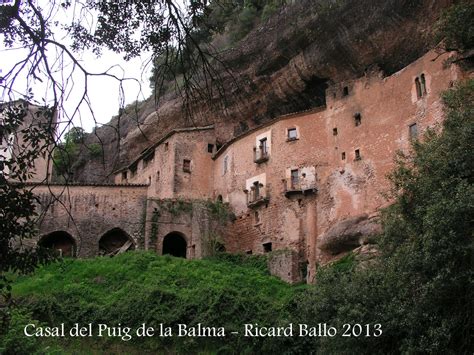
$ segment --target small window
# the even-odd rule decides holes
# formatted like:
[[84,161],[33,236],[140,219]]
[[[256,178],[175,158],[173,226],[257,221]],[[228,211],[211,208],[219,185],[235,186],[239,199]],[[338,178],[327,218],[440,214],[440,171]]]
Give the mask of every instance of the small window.
[[255,211],[254,214],[254,220],[255,224],[260,224],[261,222],[260,215],[258,211]]
[[167,141],[164,145],[164,150],[167,151],[168,151],[169,145]]
[[358,149],[356,149],[355,152],[355,160],[361,160],[360,150]]
[[349,95],[349,89],[346,85],[344,88],[343,86],[343,97],[344,97]]
[[148,154],[148,155],[144,157],[143,162],[143,168],[145,168],[152,162],[153,162],[155,154],[153,150],[152,152]]
[[214,145],[213,144],[209,144],[208,143],[207,148],[208,153],[213,153],[214,147]]
[[160,179],[160,171],[157,171],[156,177],[156,181],[159,181]]
[[129,169],[130,169],[130,173],[131,177],[134,177],[136,174],[138,165],[139,164],[135,163],[131,165]]
[[191,171],[191,161],[186,159],[184,159],[183,162],[183,172],[185,172],[190,173]]
[[272,251],[272,243],[270,242],[268,243],[264,243],[263,246],[264,252],[267,253]]
[[337,136],[338,135],[338,131],[337,128],[333,128],[333,136]]
[[122,172],[122,181],[126,181],[127,179],[127,171],[123,171],[125,172]]
[[257,181],[256,180],[253,184],[253,190],[254,196],[254,200],[258,200],[260,197],[260,183]]
[[295,170],[291,170],[291,187],[292,189],[296,189],[298,187],[299,181],[299,172],[296,168]]
[[421,74],[420,79],[421,88],[421,92],[422,96],[427,94],[426,85],[425,75],[423,74]]
[[416,123],[409,125],[409,136],[411,140],[416,139],[417,139],[418,135],[417,123],[416,125]]
[[361,124],[361,115],[360,113],[356,113],[355,115],[354,113],[355,126],[360,126]]
[[420,80],[418,77],[415,80],[415,84],[416,88],[417,96],[418,99],[422,97],[422,90]]
[[222,195],[218,195],[217,200],[220,204],[221,203],[223,202],[223,198]]
[[226,156],[224,157],[223,166],[223,174],[226,174],[228,170],[228,156]]
[[262,156],[266,156],[268,154],[268,150],[267,139],[266,137],[260,140],[260,146],[259,146]]
[[346,158],[346,153],[344,152],[342,152],[341,157],[342,160],[345,160]]
[[296,128],[289,128],[287,131],[287,139],[290,140],[296,140],[297,138],[297,132]]
[[248,255],[252,255],[252,250],[247,250],[245,253]]

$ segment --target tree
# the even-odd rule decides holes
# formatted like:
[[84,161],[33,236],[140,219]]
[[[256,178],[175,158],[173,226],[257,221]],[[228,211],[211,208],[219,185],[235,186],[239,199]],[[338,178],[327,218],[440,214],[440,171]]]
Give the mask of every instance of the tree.
[[[133,78],[118,77],[109,70],[97,73],[86,68],[78,58],[80,51],[89,50],[99,55],[104,48],[123,54],[126,59],[139,55],[144,50],[150,50],[154,56],[161,56],[172,49],[176,55],[166,56],[165,65],[173,67],[173,60],[183,66],[182,83],[178,88],[186,108],[192,101],[212,94],[217,75],[216,64],[210,64],[213,54],[206,48],[201,47],[192,36],[193,28],[205,14],[206,0],[190,0],[185,7],[180,6],[178,1],[171,0],[114,2],[102,1],[73,2],[68,0],[39,2],[31,0],[14,0],[0,4],[0,31],[5,48],[24,48],[24,55],[0,76],[1,102],[12,102],[19,98],[42,105],[45,118],[57,117],[67,124],[65,130],[69,128],[74,117],[78,115],[81,108],[91,109],[88,91],[88,80],[95,76],[107,76],[122,83]],[[10,159],[2,159],[0,166],[0,294],[7,302],[0,300],[1,311],[10,303],[9,282],[6,275],[7,271],[28,272],[39,263],[49,260],[40,251],[22,249],[17,244],[35,233],[35,198],[26,184],[34,166],[35,159],[43,155],[51,155],[48,147],[55,142],[54,129],[52,125],[25,128],[17,132],[24,122],[25,112],[20,111],[13,105],[4,105],[2,109],[3,119],[1,130],[2,138],[8,138],[10,134],[21,133],[26,143],[24,149]],[[75,73],[82,74],[83,86],[77,89],[81,90],[81,99],[72,112],[65,112],[63,105],[69,94],[75,88],[74,80],[64,79],[70,77]],[[66,146],[72,147],[82,139],[81,129],[73,129],[66,137]],[[52,98],[48,99],[35,96],[32,88],[38,82],[43,83]],[[71,15],[73,19],[67,23],[59,23],[57,17]],[[57,38],[56,33],[60,30],[65,31],[70,41]],[[158,72],[156,80],[160,80]]]
[[468,50],[474,48],[474,4],[464,1],[451,7],[446,11],[442,15],[436,26],[436,33],[435,40],[439,42],[439,41],[443,40],[445,49],[449,51],[455,50],[460,51]]
[[[446,117],[442,133],[429,131],[422,141],[414,142],[412,154],[399,154],[397,166],[392,176],[394,204],[383,212],[383,234],[380,241],[380,247],[383,253],[376,266],[364,271],[351,269],[342,273],[331,267],[322,270],[317,277],[315,288],[309,294],[302,294],[295,303],[297,308],[295,322],[311,324],[324,322],[343,330],[343,324],[369,324],[370,337],[365,336],[310,339],[295,344],[297,350],[317,350],[322,353],[344,353],[349,351],[356,353],[469,353],[474,347],[473,339],[470,333],[473,327],[474,289],[474,164],[470,156],[474,150],[474,80],[469,80],[444,94]],[[376,324],[380,324],[381,333],[376,331]]]
[[[25,183],[32,175],[34,168],[35,161],[40,155],[49,154],[47,150],[54,138],[51,134],[51,125],[53,113],[50,109],[44,108],[36,112],[38,121],[42,123],[34,126],[21,126],[27,114],[28,106],[17,102],[9,104],[3,104],[0,108],[0,141],[5,142],[0,151],[0,319],[1,329],[7,329],[5,325],[8,320],[8,309],[11,304],[10,289],[10,282],[6,272],[15,272],[24,273],[31,272],[37,265],[51,260],[55,257],[44,249],[36,249],[22,248],[22,242],[26,239],[32,237],[36,231],[36,199],[31,191]],[[23,136],[19,147],[10,147],[10,137],[18,134]],[[12,159],[5,159],[7,150],[13,150]]]

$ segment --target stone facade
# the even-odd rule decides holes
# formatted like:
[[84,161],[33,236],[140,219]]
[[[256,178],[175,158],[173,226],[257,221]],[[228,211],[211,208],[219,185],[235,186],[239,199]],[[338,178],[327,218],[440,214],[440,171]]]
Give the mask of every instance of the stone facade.
[[39,224],[40,234],[38,238],[38,242],[52,233],[60,231],[72,238],[74,246],[74,255],[81,257],[95,256],[99,254],[99,242],[108,232],[119,229],[133,244],[137,248],[143,248],[145,243],[143,237],[145,229],[146,195],[147,185],[92,185],[88,186],[80,185],[72,185],[64,186],[63,185],[32,185],[32,190],[39,198],[41,209]]
[[[31,141],[25,141],[23,132],[30,130],[44,132],[51,135],[50,141],[54,140],[53,135],[56,129],[56,124],[57,118],[56,114],[51,115],[51,112],[46,111],[44,107],[37,106],[23,100],[19,100],[11,103],[0,104],[0,162],[10,160],[16,161],[16,157],[21,154],[37,148],[32,145]],[[52,149],[52,146],[48,146],[43,155],[38,157],[33,161],[34,167],[33,174],[26,180],[30,182],[45,182],[50,181],[52,173],[52,161],[48,154]],[[4,117],[10,109],[13,112],[23,112],[24,116],[21,120],[21,124],[12,133],[8,134],[4,128]],[[4,174],[9,180],[9,171],[7,166],[1,169],[0,174]],[[45,140],[41,138],[39,145],[46,146]]]
[[[225,227],[223,241],[227,251],[252,254],[271,253],[270,268],[274,274],[290,282],[313,279],[317,265],[324,264],[366,243],[369,237],[380,230],[376,222],[379,211],[390,202],[384,196],[390,186],[386,176],[394,167],[394,158],[397,151],[409,151],[411,139],[418,139],[429,127],[438,129],[443,118],[443,112],[440,94],[465,75],[457,66],[444,64],[450,54],[428,53],[399,72],[387,77],[375,69],[357,80],[330,84],[326,92],[326,105],[312,110],[284,116],[232,139],[221,147],[216,145],[213,126],[175,130],[147,149],[131,164],[116,172],[116,186],[92,188],[72,187],[74,198],[71,213],[84,223],[83,232],[94,246],[83,247],[79,255],[94,255],[99,237],[113,226],[122,226],[138,246],[164,253],[170,235],[187,247],[183,256],[191,258],[206,255],[204,240],[210,233],[210,219],[202,201],[207,199],[226,202],[237,218]],[[42,228],[45,233],[61,227],[74,234],[72,220],[62,212],[51,222],[44,218]],[[89,222],[97,220],[108,227],[92,227]],[[116,217],[111,217],[111,206],[116,206]],[[187,207],[174,214],[180,204]],[[139,186],[125,186],[119,184],[144,184]],[[139,236],[143,237],[143,245],[138,242]]]

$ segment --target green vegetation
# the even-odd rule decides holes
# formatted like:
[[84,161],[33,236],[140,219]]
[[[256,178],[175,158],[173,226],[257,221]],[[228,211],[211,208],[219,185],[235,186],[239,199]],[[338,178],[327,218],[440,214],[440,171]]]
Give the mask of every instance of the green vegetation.
[[[114,258],[99,258],[87,260],[65,260],[40,268],[34,275],[19,277],[13,289],[14,296],[25,310],[28,317],[38,319],[50,325],[56,325],[64,322],[69,327],[76,323],[84,324],[93,323],[121,324],[136,328],[144,323],[157,329],[161,322],[176,329],[178,323],[183,323],[192,326],[198,323],[210,326],[224,326],[227,333],[236,330],[241,331],[243,323],[276,324],[285,317],[285,306],[298,288],[292,287],[273,277],[268,276],[268,272],[262,268],[261,258],[248,256],[194,260],[158,256],[152,253],[140,252],[129,252]],[[137,347],[146,350],[171,349],[192,351],[198,349],[219,349],[224,341],[218,338],[165,338],[153,337],[145,341],[141,339],[131,341]],[[234,349],[247,350],[257,346],[267,346],[264,340],[255,342],[239,337],[226,336],[226,345]],[[118,339],[111,340],[94,338],[105,347],[122,342]],[[66,342],[59,345],[68,347]]]
[[[14,349],[58,349],[106,349],[117,352],[176,351],[238,352],[335,353],[468,353],[474,346],[470,332],[473,317],[468,311],[474,308],[473,258],[474,212],[474,164],[471,156],[474,146],[474,80],[470,80],[447,92],[443,97],[447,116],[442,133],[428,131],[421,142],[414,142],[411,155],[399,154],[396,168],[392,175],[394,204],[384,211],[382,219],[384,230],[378,244],[384,257],[370,267],[359,270],[356,266],[355,256],[351,254],[328,266],[319,269],[314,286],[290,286],[268,275],[265,257],[220,254],[204,260],[186,260],[140,252],[130,252],[114,258],[98,258],[90,260],[67,260],[41,267],[34,275],[17,277],[12,291],[20,308],[13,313],[11,327],[0,339],[0,349],[6,353],[14,353]],[[156,329],[161,322],[174,328],[180,323],[190,325],[224,326],[228,335],[225,340],[219,338],[159,337],[122,342],[116,338],[94,338],[82,340],[20,340],[17,330],[30,319],[36,319],[48,325],[102,323],[112,326],[120,324],[135,328],[144,323]],[[244,323],[257,323],[262,326],[283,326],[289,323],[315,325],[324,323],[337,329],[338,337],[307,337],[247,338],[229,335],[232,330],[241,331]],[[356,324],[362,324],[363,336],[341,337],[345,330],[358,331]],[[220,207],[211,206],[219,215]]]
[[80,149],[80,145],[83,144],[84,138],[85,133],[83,129],[79,127],[73,127],[70,131],[65,134],[65,142],[58,145],[55,149],[53,153],[53,158],[55,170],[58,176],[62,176],[66,175],[71,172],[72,166],[77,160],[79,153]]
[[452,6],[444,12],[437,24],[435,40],[438,41],[444,40],[444,45],[447,50],[455,50],[462,51],[474,48],[474,5],[472,2],[464,1],[456,5]]
[[[281,7],[287,4],[289,0],[212,0],[200,15],[196,15],[193,19],[194,26],[191,33],[193,41],[204,49],[210,42],[215,49],[221,50],[241,40],[260,23],[266,20]],[[156,53],[153,63],[152,74],[150,78],[150,86],[156,94],[161,95],[180,88],[191,78],[189,74],[197,65],[201,64],[202,58],[196,62],[189,60],[194,56],[185,48],[170,45]],[[213,42],[217,35],[224,35],[225,40],[219,43]],[[186,75],[187,79],[183,81],[183,75]],[[204,52],[208,52],[207,48]]]
[[85,148],[91,158],[97,158],[103,155],[102,145],[98,143],[85,144],[84,139],[86,133],[81,127],[73,127],[70,131],[65,134],[65,142],[57,145],[53,153],[53,159],[56,176],[67,178],[70,173],[80,164],[84,163],[84,159],[79,159],[81,154],[81,148]]
[[228,223],[235,219],[235,216],[227,203],[224,203],[218,199],[217,201],[207,200],[204,204],[208,213],[209,218],[208,233],[204,238],[203,243],[203,248],[207,256],[217,255],[225,251],[223,236]]
[[211,34],[220,33],[227,30],[232,44],[245,37],[260,21],[265,21],[282,6],[286,5],[288,1],[284,0],[234,0],[232,1],[213,1],[209,6],[209,13],[205,23],[205,27]]
[[316,286],[310,292],[301,294],[295,302],[294,322],[311,323],[325,322],[342,329],[343,324],[382,324],[383,334],[379,337],[353,337],[293,339],[292,347],[297,351],[309,351],[315,349],[322,353],[362,353],[466,353],[474,348],[473,339],[469,334],[472,327],[472,315],[468,311],[474,309],[474,269],[473,265],[474,207],[474,164],[471,156],[474,149],[474,80],[471,80],[444,94],[444,100],[447,118],[442,133],[428,132],[422,142],[414,142],[412,155],[399,155],[397,168],[392,175],[394,204],[384,212],[383,221],[384,233],[379,244],[384,255],[378,264],[367,270],[354,272],[352,267],[342,272],[336,268],[323,268],[317,277]]

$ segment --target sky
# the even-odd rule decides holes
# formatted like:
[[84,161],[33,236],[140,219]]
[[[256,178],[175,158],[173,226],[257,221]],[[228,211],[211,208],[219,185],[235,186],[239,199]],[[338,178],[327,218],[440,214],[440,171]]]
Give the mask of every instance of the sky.
[[[76,54],[81,63],[88,71],[96,73],[108,71],[120,78],[133,78],[137,80],[128,80],[123,82],[124,100],[125,105],[132,103],[136,100],[143,100],[151,95],[148,79],[151,71],[151,65],[144,66],[149,62],[151,53],[142,53],[141,57],[135,58],[127,62],[123,59],[122,55],[105,50],[99,58],[88,52]],[[85,103],[80,106],[78,114],[74,115],[73,126],[80,126],[89,133],[94,127],[108,122],[113,116],[117,114],[120,106],[120,89],[118,81],[109,77],[99,76],[90,78],[87,86],[92,112]],[[78,71],[71,75],[71,62],[65,61],[64,70],[56,73],[55,77],[68,85],[68,93],[64,101],[64,112],[60,112],[60,120],[65,121],[72,116],[82,96],[84,85],[83,75]],[[45,81],[28,79],[25,71],[18,76],[14,87],[21,92],[25,90],[27,86],[31,87],[36,99],[49,101],[52,97],[50,88]],[[0,39],[0,76],[6,73],[22,58],[28,54],[27,50],[21,48],[17,49],[5,48],[2,37]],[[70,13],[59,11],[53,14],[52,19],[62,22],[70,21]],[[55,32],[55,39],[67,45],[70,43],[66,33],[58,28]],[[47,56],[52,61],[56,56],[55,49],[51,47]],[[58,132],[63,133],[70,128],[63,125],[59,127]],[[4,93],[0,92],[0,100],[7,101]]]

